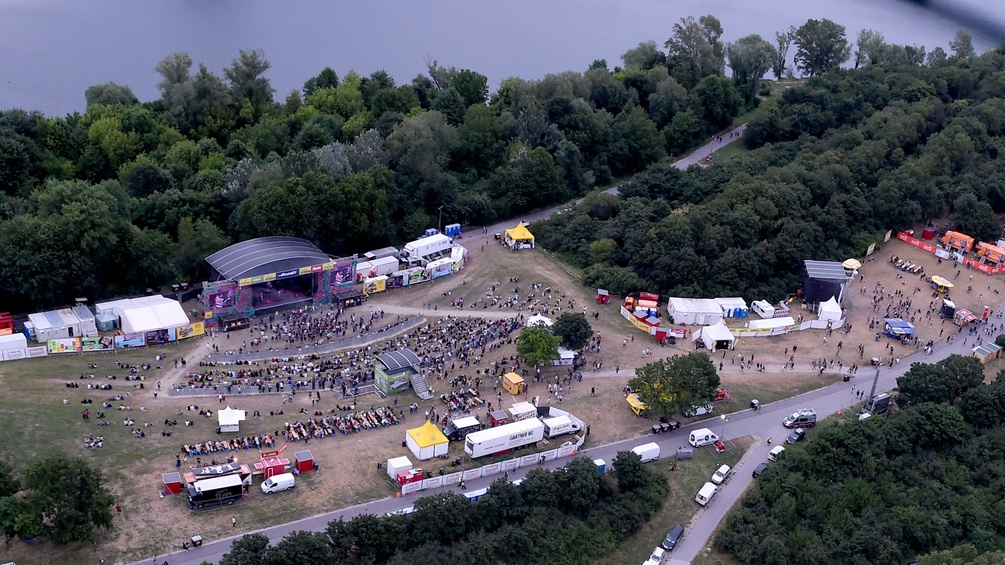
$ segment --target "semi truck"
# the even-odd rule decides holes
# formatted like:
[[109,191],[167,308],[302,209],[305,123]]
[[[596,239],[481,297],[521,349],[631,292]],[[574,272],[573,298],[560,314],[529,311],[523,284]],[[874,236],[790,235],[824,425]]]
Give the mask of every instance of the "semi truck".
[[546,437],[550,439],[558,436],[576,431],[573,421],[567,416],[559,416],[557,417],[542,419],[545,428],[544,432]]
[[236,474],[201,480],[188,485],[189,504],[190,508],[199,509],[210,506],[229,505],[242,498],[244,493],[242,477]]
[[534,444],[543,439],[545,425],[539,420],[535,418],[524,420],[468,434],[465,441],[465,452],[472,458],[499,454]]
[[452,239],[442,234],[437,234],[430,236],[421,238],[406,244],[403,250],[408,260],[417,260],[452,248]]

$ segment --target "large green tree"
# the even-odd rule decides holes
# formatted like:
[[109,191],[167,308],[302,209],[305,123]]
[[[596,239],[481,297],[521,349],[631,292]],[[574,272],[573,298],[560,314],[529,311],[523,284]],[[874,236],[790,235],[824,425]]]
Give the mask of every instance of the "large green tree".
[[803,74],[812,77],[840,67],[850,57],[851,49],[845,33],[845,27],[827,19],[819,20],[811,19],[795,30],[793,41],[797,48],[794,58],[796,66]]
[[561,343],[567,348],[573,350],[578,350],[585,346],[592,336],[593,332],[591,325],[585,316],[579,313],[567,312],[563,312],[555,321],[551,329],[553,334],[561,338]]
[[45,526],[42,534],[58,546],[73,542],[94,542],[97,529],[111,529],[113,521],[112,508],[114,500],[111,494],[103,484],[102,473],[81,459],[57,455],[38,460],[25,471],[23,482],[29,503],[27,507],[33,515],[41,519]]
[[517,342],[517,351],[528,365],[535,367],[545,365],[558,358],[558,346],[562,340],[561,336],[553,335],[549,329],[540,327],[527,327],[522,330]]
[[691,353],[686,355],[676,355],[649,363],[636,369],[636,376],[629,381],[629,385],[653,414],[676,414],[686,412],[693,406],[711,403],[716,389],[721,382],[715,368],[708,356],[702,353]]

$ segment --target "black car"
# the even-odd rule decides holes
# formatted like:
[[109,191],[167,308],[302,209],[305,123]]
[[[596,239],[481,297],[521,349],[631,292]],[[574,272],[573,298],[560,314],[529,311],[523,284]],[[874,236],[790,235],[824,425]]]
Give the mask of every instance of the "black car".
[[754,470],[752,473],[752,478],[758,478],[762,473],[766,471],[768,467],[767,463],[760,463]]
[[791,444],[795,443],[803,438],[805,434],[805,430],[801,428],[796,428],[786,439],[786,443]]
[[670,530],[661,544],[661,547],[669,552],[677,545],[684,535],[684,528],[680,525],[676,525]]

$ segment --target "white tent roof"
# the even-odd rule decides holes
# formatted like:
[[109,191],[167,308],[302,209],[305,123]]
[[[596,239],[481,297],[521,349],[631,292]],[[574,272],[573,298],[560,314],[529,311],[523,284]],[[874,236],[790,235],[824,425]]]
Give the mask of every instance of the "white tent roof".
[[187,325],[189,320],[179,302],[159,295],[117,300],[105,303],[97,304],[96,308],[99,313],[110,311],[120,318],[122,330],[127,333],[138,333]]
[[553,325],[553,321],[549,318],[540,314],[535,314],[537,315],[532,316],[527,319],[526,326],[530,327],[544,324],[543,325],[547,327],[551,327]]
[[722,314],[722,309],[716,301],[712,299],[688,298],[670,297],[668,301],[669,311],[674,312],[686,312],[707,313]]
[[557,350],[560,358],[563,359],[574,359],[577,353],[562,346],[559,346]]
[[8,335],[0,336],[0,351],[7,350],[23,349],[27,347],[27,339],[25,335],[21,333],[13,333]]
[[238,424],[246,419],[246,411],[237,409],[233,409],[228,406],[226,408],[218,411],[218,420],[220,426],[233,426]]
[[824,302],[819,305],[818,314],[820,320],[827,321],[837,321],[841,319],[842,315],[842,310],[834,296],[833,295],[830,299]]
[[712,341],[734,341],[734,336],[724,322],[721,320],[715,324],[708,326],[704,326],[701,330],[702,335],[707,337]]

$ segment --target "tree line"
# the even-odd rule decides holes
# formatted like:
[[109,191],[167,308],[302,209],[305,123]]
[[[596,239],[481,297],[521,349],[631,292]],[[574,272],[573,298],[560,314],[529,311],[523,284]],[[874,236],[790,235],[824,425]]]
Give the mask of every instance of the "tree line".
[[715,546],[744,563],[878,563],[904,563],[922,554],[919,563],[993,562],[991,558],[976,559],[981,553],[999,551],[1005,542],[1005,521],[1000,494],[1005,486],[1005,379],[1002,371],[991,384],[984,384],[983,366],[973,357],[953,356],[933,365],[916,363],[898,380],[897,409],[890,418],[875,416],[863,421],[843,421],[821,427],[811,440],[787,448],[784,457],[770,466],[741,500],[714,539]]
[[[820,74],[808,66],[803,71],[813,77],[762,103],[749,122],[741,141],[750,152],[709,166],[693,166],[683,172],[665,161],[652,164],[619,187],[620,197],[593,192],[575,209],[534,226],[538,244],[561,253],[584,270],[584,282],[621,295],[642,290],[681,296],[736,296],[777,301],[798,288],[804,259],[837,260],[863,255],[870,243],[881,241],[884,232],[914,227],[948,215],[960,230],[986,241],[996,241],[1002,234],[997,215],[1005,210],[1005,192],[1000,155],[1005,131],[1005,90],[998,79],[1005,64],[1005,49],[1000,48],[976,57],[963,34],[950,57],[939,48],[926,55],[923,48],[886,45],[878,34],[864,34],[869,43],[858,47],[854,68],[836,68]],[[850,48],[844,48],[836,63],[850,56]]]
[[[428,71],[401,85],[383,70],[364,75],[326,68],[280,100],[268,80],[269,62],[260,51],[242,51],[220,76],[182,52],[170,55],[158,64],[160,99],[140,104],[128,86],[108,83],[86,89],[86,111],[57,118],[21,108],[0,112],[0,308],[22,311],[65,303],[77,296],[97,298],[205,276],[204,257],[233,241],[267,235],[305,237],[335,257],[413,239],[442,216],[444,221],[480,225],[559,202],[681,152],[725,126],[741,109],[756,103],[744,81],[763,73],[767,61],[743,41],[727,50],[715,17],[679,22],[664,51],[648,41],[625,53],[621,67],[597,59],[584,71],[566,71],[532,81],[509,77],[491,93],[487,78],[476,71],[429,63]],[[726,58],[745,74],[729,79],[723,76]]]
[[585,564],[611,551],[662,508],[667,490],[665,479],[645,468],[636,453],[619,452],[613,464],[616,480],[600,474],[591,459],[579,456],[557,471],[533,468],[517,486],[501,477],[492,483],[486,494],[473,504],[464,495],[448,491],[416,500],[412,514],[384,516],[361,515],[349,520],[332,520],[323,532],[295,531],[272,546],[264,534],[250,534],[234,541],[229,552],[222,557],[221,565],[266,565],[291,563],[348,564],[365,563],[395,565],[422,563],[507,563],[518,564],[557,563]]

